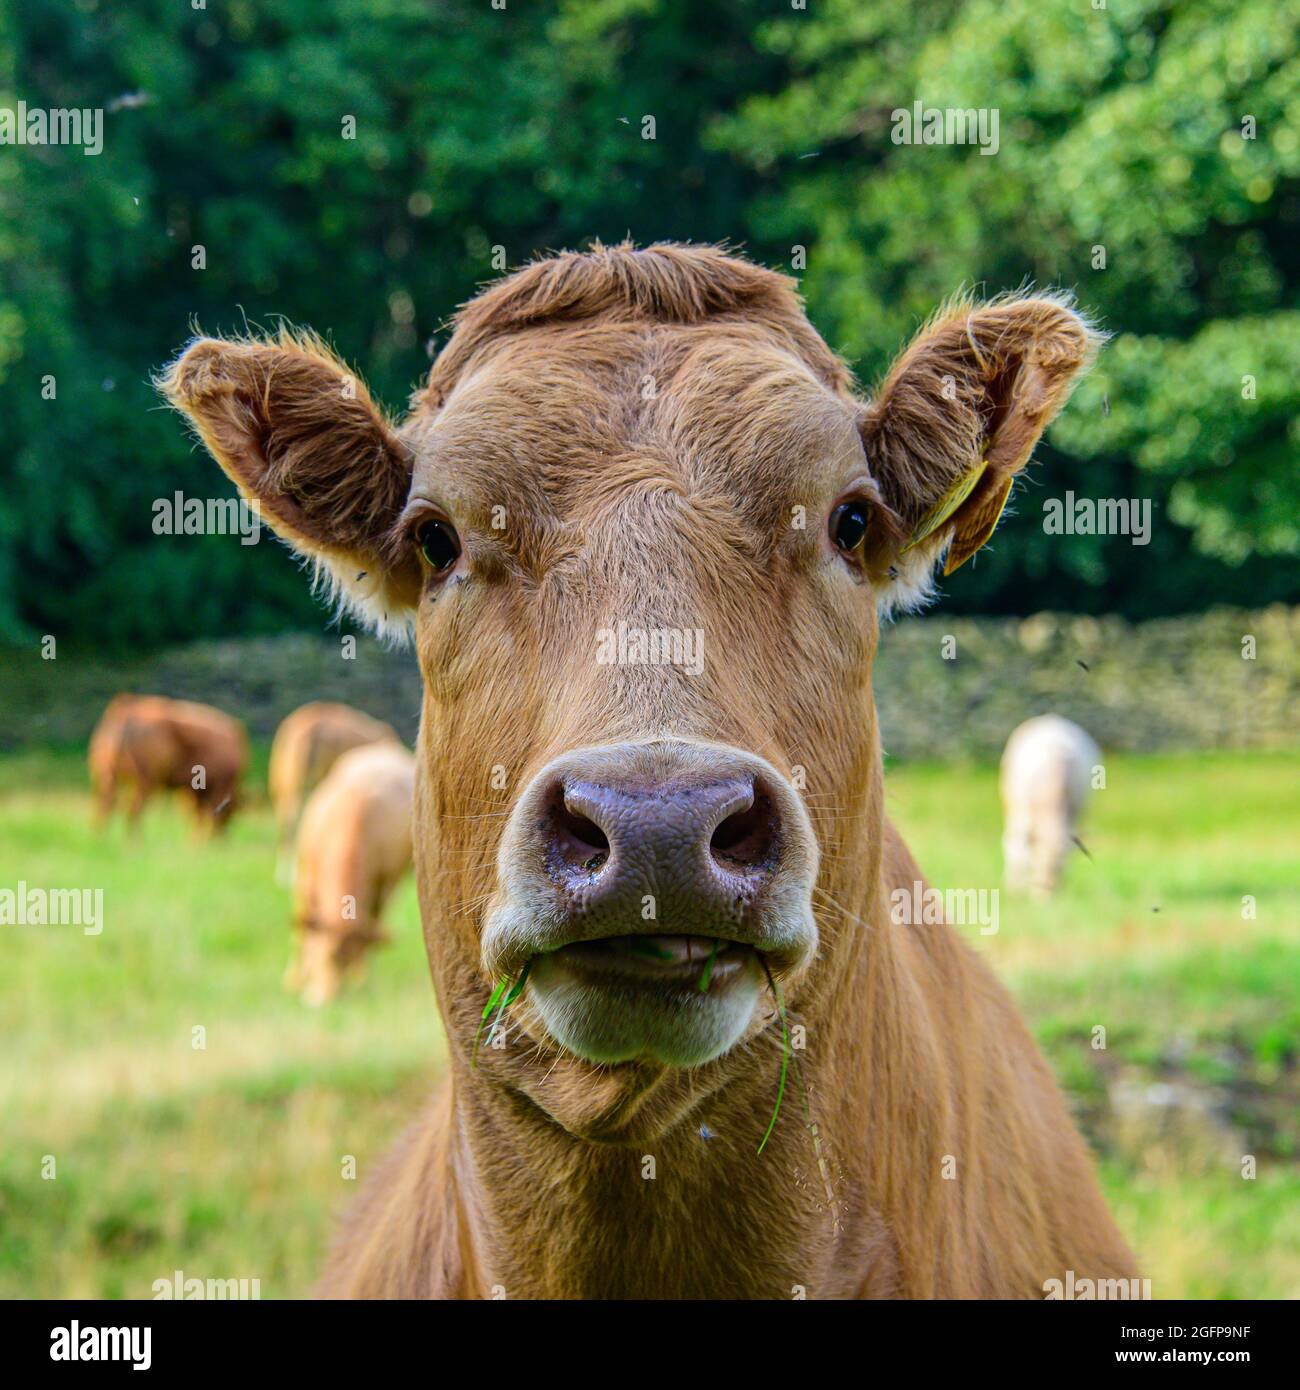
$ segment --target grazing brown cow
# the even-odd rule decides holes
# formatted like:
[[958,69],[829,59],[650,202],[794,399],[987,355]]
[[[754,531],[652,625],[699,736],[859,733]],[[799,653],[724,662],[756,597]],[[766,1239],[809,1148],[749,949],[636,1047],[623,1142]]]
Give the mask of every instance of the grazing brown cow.
[[118,792],[129,785],[131,793],[126,812],[129,825],[135,826],[149,798],[159,790],[181,790],[189,796],[200,831],[223,831],[238,803],[239,785],[248,763],[248,744],[243,724],[221,711],[203,704],[159,697],[122,694],[110,702],[90,739],[89,764],[98,822],[102,827],[111,815]]
[[412,801],[415,765],[412,755],[396,741],[382,740],[345,752],[307,801],[298,830],[295,871],[296,955],[286,975],[286,988],[301,992],[305,1001],[318,1006],[334,999],[348,971],[360,965],[369,947],[387,938],[380,925],[383,910],[395,886],[412,866]]
[[292,844],[307,796],[317,787],[340,756],[352,748],[385,739],[397,741],[398,736],[392,727],[342,703],[310,702],[293,711],[278,726],[271,748],[268,775],[268,788],[276,818],[279,848],[284,855]]
[[[883,810],[882,761],[870,681],[880,613],[919,597],[942,557],[952,570],[991,535],[1012,482],[1093,352],[1097,337],[1062,298],[1021,296],[951,303],[920,331],[869,402],[807,322],[791,281],[712,248],[667,245],[567,254],[529,266],[470,302],[401,427],[390,424],[343,366],[312,337],[193,342],[164,383],[223,467],[275,525],[383,627],[413,622],[425,688],[415,804],[415,856],[428,951],[449,1046],[449,1074],[438,1102],[373,1176],[333,1253],[323,1288],[334,1296],[676,1297],[1043,1296],[1047,1280],[1134,1276],[1134,1261],[1100,1197],[1085,1149],[1039,1051],[988,966],[948,924],[896,921],[889,904],[922,876]],[[481,1017],[493,990],[528,975],[520,996],[480,1040]],[[785,1074],[778,989],[796,1049]],[[757,1152],[784,1077],[784,1104],[762,1153]]]

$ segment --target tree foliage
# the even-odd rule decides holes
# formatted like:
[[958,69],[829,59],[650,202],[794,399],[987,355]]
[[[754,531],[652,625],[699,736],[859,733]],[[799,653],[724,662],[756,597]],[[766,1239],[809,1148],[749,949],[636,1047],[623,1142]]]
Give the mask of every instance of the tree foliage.
[[[149,378],[195,328],[226,332],[284,317],[322,329],[395,408],[427,369],[426,347],[456,304],[505,264],[592,238],[727,240],[800,277],[815,321],[869,381],[936,302],[971,281],[995,291],[1027,281],[1070,287],[1115,336],[1102,364],[1060,422],[1008,529],[951,592],[957,606],[1015,613],[1046,606],[1142,615],[1296,594],[1296,449],[1300,4],[1295,0],[1113,0],[1105,11],[1062,0],[821,1],[787,13],[734,0],[570,0],[553,8],[459,0],[209,0],[204,10],[166,0],[30,0],[0,13],[0,106],[104,108],[104,153],[89,158],[78,147],[0,147],[0,640],[57,632],[79,643],[133,646],[322,622],[290,560],[226,536],[168,537],[151,530],[156,498],[211,495],[215,476],[153,394]],[[1038,503],[1068,487],[1096,496],[1151,496],[1159,519],[1152,542],[1043,535]],[[893,144],[890,112],[913,103],[999,109],[1000,150]]]
[[[900,337],[960,281],[994,290],[1027,282],[1069,288],[1115,337],[1050,438],[1055,451],[997,544],[1017,553],[964,582],[957,603],[1013,610],[1033,602],[1087,610],[1113,608],[1138,616],[1211,602],[1296,594],[1295,556],[1300,548],[1300,386],[1296,310],[1300,271],[1300,8],[1296,0],[1121,0],[1101,8],[1050,0],[979,0],[933,5],[825,0],[814,13],[767,23],[756,40],[788,63],[789,77],[777,94],[753,96],[712,124],[711,141],[768,171],[770,191],[758,196],[752,217],[766,238],[809,242],[805,290],[840,348],[879,372]],[[1092,496],[1151,498],[1158,521],[1151,546],[1138,550],[1124,537],[1073,537],[1068,547],[1041,532],[1041,501],[1066,489]],[[929,108],[996,109],[1001,133],[996,156],[965,146],[894,144],[889,113],[919,101]]]

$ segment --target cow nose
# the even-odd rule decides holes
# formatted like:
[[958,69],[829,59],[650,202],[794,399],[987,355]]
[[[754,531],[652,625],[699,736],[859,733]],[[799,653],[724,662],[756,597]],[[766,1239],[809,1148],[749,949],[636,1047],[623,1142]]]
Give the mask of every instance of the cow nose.
[[710,920],[734,920],[757,901],[780,865],[782,841],[778,796],[753,773],[713,778],[648,782],[598,780],[575,775],[556,778],[540,828],[546,871],[574,914],[600,917],[614,929],[688,933]]
[[485,982],[516,981],[552,1040],[588,1061],[603,1063],[650,1057],[670,1065],[699,1065],[727,1051],[751,1026],[762,989],[796,987],[816,958],[819,934],[812,902],[820,855],[810,818],[794,785],[773,764],[741,747],[660,737],[644,741],[588,746],[561,753],[527,781],[510,813],[497,854],[497,886],[484,917],[480,952]]

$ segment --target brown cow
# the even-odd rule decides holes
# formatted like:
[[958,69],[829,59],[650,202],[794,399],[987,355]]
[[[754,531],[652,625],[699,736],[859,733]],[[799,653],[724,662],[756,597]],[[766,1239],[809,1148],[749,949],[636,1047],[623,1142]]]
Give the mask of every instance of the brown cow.
[[[922,876],[883,810],[882,759],[869,678],[883,611],[923,596],[937,561],[954,568],[991,534],[1014,477],[1095,349],[1097,336],[1060,296],[952,302],[921,330],[869,402],[807,322],[791,281],[710,247],[597,248],[532,264],[469,303],[401,428],[390,423],[314,337],[193,342],[163,383],[220,463],[274,525],[383,628],[413,622],[425,689],[415,802],[415,857],[428,952],[449,1044],[449,1074],[437,1104],[373,1176],[332,1256],[323,1288],[330,1296],[731,1297],[1042,1296],[1049,1279],[1134,1276],[1134,1260],[1104,1206],[1086,1151],[1037,1047],[984,961],[946,923],[896,921],[889,904]],[[480,1041],[484,1004],[527,972],[523,992]],[[785,1074],[777,989],[798,1049]],[[757,1152],[783,1077],[785,1102],[762,1153]]]
[[284,856],[292,844],[307,796],[317,787],[340,756],[352,748],[385,739],[398,741],[394,728],[342,703],[310,702],[293,711],[279,724],[272,744],[268,773],[268,788],[276,819],[279,850]]
[[380,925],[384,906],[412,863],[412,800],[415,764],[412,755],[396,741],[382,740],[346,751],[307,801],[299,826],[295,870],[296,955],[286,975],[286,988],[301,992],[306,1003],[320,1005],[334,999],[347,972],[360,965],[369,947],[387,939]]
[[112,699],[91,736],[88,758],[98,824],[102,827],[111,816],[118,791],[129,786],[132,792],[126,810],[128,824],[134,829],[148,800],[159,790],[180,790],[190,798],[199,831],[223,831],[238,804],[240,783],[248,763],[248,743],[243,724],[223,712],[203,704],[160,697],[123,694]]

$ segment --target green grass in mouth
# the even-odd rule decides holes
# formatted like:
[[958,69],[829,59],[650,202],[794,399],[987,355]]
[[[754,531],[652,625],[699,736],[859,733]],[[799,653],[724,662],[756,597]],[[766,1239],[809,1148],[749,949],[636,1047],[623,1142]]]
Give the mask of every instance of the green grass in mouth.
[[670,961],[674,959],[673,954],[644,938],[633,937],[630,943],[630,949],[637,954],[665,961]]
[[760,956],[771,989],[777,1005],[778,1014],[782,1025],[783,1043],[783,1052],[777,1099],[772,1116],[765,1133],[756,1152],[761,1155],[775,1127],[781,1108],[791,1056],[789,1034],[784,1004],[779,986],[772,975],[765,958]]
[[471,1065],[476,1065],[480,1039],[490,1014],[496,1010],[485,1045],[490,1046],[501,1018],[506,1008],[518,998],[526,983],[532,963],[531,957],[526,963],[512,986],[506,979],[498,983],[484,1008],[476,1034]]
[[713,945],[697,987],[700,992],[704,993],[708,991],[714,964],[718,953],[720,942],[715,939]]

